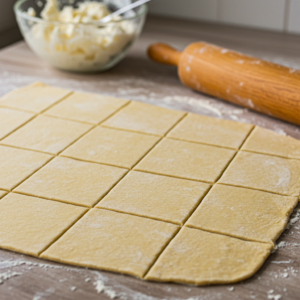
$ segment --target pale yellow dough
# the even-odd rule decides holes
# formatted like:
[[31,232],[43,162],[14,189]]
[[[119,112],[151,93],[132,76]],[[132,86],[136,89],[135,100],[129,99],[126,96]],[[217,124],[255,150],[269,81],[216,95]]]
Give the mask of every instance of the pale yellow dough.
[[160,253],[178,230],[178,226],[154,220],[93,208],[65,234],[40,256],[44,258],[72,264],[130,274],[142,278]]
[[50,160],[53,156],[47,154],[26,150],[9,147],[0,145],[0,189],[8,190],[12,190],[15,186],[19,184],[33,173],[40,168]]
[[276,155],[288,158],[300,159],[300,141],[295,139],[288,136],[281,135],[273,131],[265,129],[260,127],[256,127],[253,131],[245,144],[243,145],[242,150],[244,150],[266,154]]
[[34,115],[34,114],[29,113],[11,109],[9,108],[4,108],[0,107],[0,139],[4,138],[7,135],[31,119]]
[[80,207],[42,199],[11,193],[0,200],[0,244],[2,248],[37,256],[46,248],[86,212],[86,209]]
[[87,122],[93,124],[97,124],[99,123],[114,113],[124,105],[130,101],[111,97],[94,94],[76,92],[64,100],[48,110],[45,114],[60,117],[77,121]]
[[102,124],[105,126],[139,132],[163,136],[165,134],[186,114],[184,112],[172,110],[143,103],[137,102],[132,102],[128,106],[106,121]]
[[97,127],[61,154],[64,156],[72,157],[88,161],[102,163],[115,166],[127,168],[132,168],[155,144],[159,141],[159,137],[152,136],[143,134],[100,127]]
[[52,105],[65,97],[71,93],[70,90],[54,87],[52,87],[42,83],[36,83],[9,93],[0,99],[0,106],[4,106],[23,110],[35,113],[39,113],[43,111]]
[[35,196],[44,197],[46,198],[79,205],[91,207],[97,203],[126,173],[126,170],[114,167],[84,162],[62,157],[57,157],[19,186],[16,191]]
[[289,197],[248,189],[217,184],[213,187],[192,216],[187,222],[187,226],[193,227],[223,234],[249,240],[261,242],[274,243],[286,227],[290,215],[295,207],[298,203],[297,197]]
[[300,194],[300,160],[295,160],[247,152],[239,152],[221,178],[219,182],[222,183],[231,185],[256,189],[279,194],[298,197]]
[[198,205],[208,190],[210,185],[203,183],[162,176],[153,174],[138,172],[133,171],[129,173],[97,206],[97,207],[115,210],[152,218],[170,222],[182,225]]
[[91,125],[89,125],[72,121],[45,116],[39,116],[18,130],[7,137],[1,142],[4,144],[27,149],[36,150],[53,154],[57,154],[68,146],[91,128]]
[[267,258],[276,240],[284,229],[300,195],[300,141],[248,124],[210,118],[116,98],[71,91],[36,83],[11,93],[0,100],[0,247],[74,265],[96,268],[129,274],[148,280],[169,281],[200,285],[207,284],[231,283],[246,279],[256,272]]
[[250,277],[259,269],[271,252],[272,244],[245,241],[227,236],[202,231],[197,229],[183,228],[177,236],[173,239],[146,276],[147,280],[172,281],[198,285],[224,283],[232,283],[240,281]]
[[185,117],[183,121],[178,124],[168,135],[168,137],[176,138],[177,139],[208,144],[235,149],[239,148],[250,132],[254,125],[241,123],[220,119],[213,118],[205,116],[202,116],[190,113]]
[[202,181],[210,183],[214,183],[219,177],[234,155],[235,151],[227,149],[205,145],[176,140],[170,139],[165,139],[157,145],[135,168],[137,170],[182,178]]
[[0,190],[0,199],[5,195],[8,193],[5,191]]

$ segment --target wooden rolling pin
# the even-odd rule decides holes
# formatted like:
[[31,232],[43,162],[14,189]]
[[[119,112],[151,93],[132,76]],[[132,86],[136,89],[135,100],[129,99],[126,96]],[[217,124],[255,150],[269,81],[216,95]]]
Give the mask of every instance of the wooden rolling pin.
[[182,53],[165,44],[153,44],[148,50],[149,57],[154,61],[166,64],[178,66],[178,71],[180,79],[186,86],[199,91],[234,103],[265,114],[279,118],[286,121],[300,125],[300,71],[262,60],[210,44],[203,42],[199,42],[189,45]]

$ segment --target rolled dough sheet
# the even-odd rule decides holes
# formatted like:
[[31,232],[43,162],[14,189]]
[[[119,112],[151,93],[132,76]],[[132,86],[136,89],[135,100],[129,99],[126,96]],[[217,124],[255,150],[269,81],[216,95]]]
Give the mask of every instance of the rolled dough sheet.
[[5,108],[0,107],[0,139],[4,138],[7,135],[31,119],[34,115],[34,114],[26,112]]
[[300,193],[300,161],[253,153],[245,152],[239,152],[218,182],[231,185],[256,189],[279,194],[299,197]]
[[80,159],[88,161],[101,163],[130,169],[161,139],[158,137],[132,132],[100,127],[97,127],[61,154],[64,156]]
[[154,220],[93,208],[66,233],[44,252],[41,255],[42,258],[83,266],[130,274],[142,278],[147,271],[167,244],[179,230],[178,226]]
[[46,114],[58,117],[95,124],[98,124],[114,113],[123,106],[130,101],[111,97],[86,93],[76,92],[59,103],[48,110],[47,110]]
[[53,156],[47,154],[26,150],[9,147],[0,145],[0,188],[6,190],[11,190],[48,162]]
[[51,106],[71,93],[70,90],[49,86],[43,83],[38,82],[28,86],[11,92],[0,99],[0,106],[4,106],[23,110],[35,113],[39,113],[43,111]]
[[126,174],[127,170],[109,166],[84,162],[62,157],[57,157],[19,186],[16,191],[31,195],[84,206],[91,207],[97,203],[122,177]]
[[78,220],[87,210],[81,207],[61,203],[12,193],[11,193],[0,200],[0,244],[2,248],[37,256],[60,236],[66,230]]
[[98,203],[97,207],[143,216],[182,225],[195,209],[209,189],[210,185],[203,183],[146,173],[133,171],[128,174],[106,197]]
[[133,131],[152,134],[162,136],[178,122],[185,114],[184,112],[180,111],[171,110],[164,108],[138,102],[131,102],[128,106],[116,114],[111,118],[104,122],[104,126]]
[[279,135],[278,133],[260,127],[256,127],[253,131],[245,144],[243,145],[242,150],[245,150],[259,153],[275,155],[282,156],[282,157],[300,159],[300,141],[295,139],[288,136]]
[[[103,96],[73,92],[37,83],[14,92],[0,99],[0,115],[4,108],[19,111],[19,118],[15,117],[18,113],[9,114],[8,121],[0,118],[0,136],[6,135],[0,143],[0,247],[70,264],[103,269],[133,275],[144,279],[199,284],[231,283],[248,278],[258,270],[270,253],[276,239],[283,230],[300,193],[300,161],[298,157],[298,143],[288,138],[257,128],[250,135],[253,125],[213,119]],[[24,111],[38,112],[38,116]]]
[[38,117],[25,125],[21,128],[10,135],[2,141],[3,144],[10,145],[17,147],[45,152],[47,153],[56,154],[63,150],[91,128],[91,126],[86,124],[45,116],[38,116]]
[[177,139],[213,145],[235,149],[238,149],[246,138],[254,126],[250,124],[239,123],[237,122],[203,116],[198,115],[189,113],[175,128],[171,130],[167,136]]
[[5,191],[0,190],[0,199],[5,195],[8,193]]
[[193,227],[213,232],[221,233],[231,236],[249,240],[261,242],[274,243],[286,227],[290,215],[298,203],[297,197],[288,197],[260,191],[217,184],[213,187],[192,216],[187,222],[187,226]]
[[235,151],[223,148],[193,143],[170,139],[164,139],[134,168],[137,170],[182,178],[202,181],[210,183],[216,182],[224,170],[235,154]]
[[146,276],[146,280],[173,281],[197,285],[231,283],[240,281],[250,277],[259,269],[271,252],[272,244],[245,241],[238,239],[222,235],[184,227],[179,233],[171,242],[159,258]]

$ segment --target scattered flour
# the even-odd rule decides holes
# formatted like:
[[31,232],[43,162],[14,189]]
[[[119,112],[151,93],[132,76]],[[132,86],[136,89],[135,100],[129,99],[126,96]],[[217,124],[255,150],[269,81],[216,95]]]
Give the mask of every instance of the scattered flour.
[[234,287],[230,287],[229,286],[228,291],[234,291]]
[[286,136],[286,132],[282,129],[278,128],[280,129],[275,129],[274,131],[281,135],[282,135]]
[[272,253],[275,253],[278,249],[283,248],[286,246],[286,242],[284,241],[279,242],[281,243],[276,244],[273,250],[272,249]]
[[194,106],[203,108],[219,116],[222,116],[222,111],[211,105],[210,101],[208,100],[202,100],[190,97],[178,96],[167,96],[162,99],[162,100],[167,103],[174,102],[185,103]]
[[278,264],[287,264],[295,262],[294,261],[290,259],[291,260],[285,261],[271,261],[271,263]]
[[104,282],[102,280],[98,279],[94,282],[94,283],[97,293],[102,293],[102,292],[106,295],[112,299],[114,299],[118,297],[117,293],[109,287],[105,286]]
[[47,297],[51,295],[55,292],[55,289],[53,288],[48,288],[46,291],[42,292],[36,292],[32,300],[41,300],[46,298],[44,297]]
[[13,272],[7,271],[9,272],[1,273],[0,274],[0,284],[1,284],[5,281],[13,277],[22,275],[22,273],[18,272]]
[[278,294],[276,295],[268,295],[268,299],[276,300],[280,300],[282,297],[282,296]]
[[295,211],[295,215],[290,219],[286,227],[286,229],[290,229],[292,225],[296,223],[296,222],[300,220],[300,209],[296,209]]

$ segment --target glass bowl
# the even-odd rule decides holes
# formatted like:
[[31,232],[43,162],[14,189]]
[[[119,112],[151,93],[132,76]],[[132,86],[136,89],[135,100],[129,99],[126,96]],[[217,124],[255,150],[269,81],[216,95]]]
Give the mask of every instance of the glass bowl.
[[[47,2],[46,0],[19,0],[15,5],[14,9],[20,29],[29,47],[40,57],[57,68],[64,70],[78,72],[90,72],[103,71],[111,68],[124,58],[133,44],[140,34],[144,24],[147,12],[147,6],[143,5],[124,14],[120,20],[115,20],[105,24],[100,24],[99,22],[81,23],[69,23],[45,20],[40,17],[43,10]],[[103,2],[110,8],[116,9],[124,5],[128,4],[128,0],[104,0],[99,2]],[[66,5],[76,7],[79,3],[92,1],[57,0],[60,10]],[[28,14],[28,8],[33,8],[35,12],[35,16]]]

